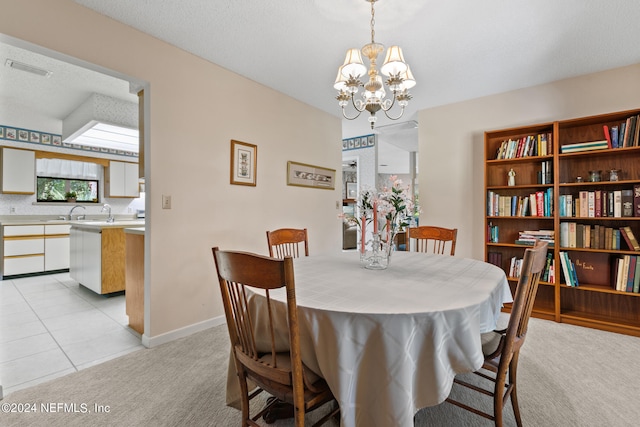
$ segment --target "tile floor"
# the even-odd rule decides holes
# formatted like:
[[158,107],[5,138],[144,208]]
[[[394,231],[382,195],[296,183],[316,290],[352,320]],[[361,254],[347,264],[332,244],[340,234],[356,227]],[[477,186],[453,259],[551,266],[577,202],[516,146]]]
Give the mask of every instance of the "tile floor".
[[69,273],[58,274],[5,280],[0,281],[0,384],[5,397],[14,391],[32,386],[143,348],[139,334],[128,327],[128,318],[125,313],[125,295],[109,297],[97,294],[81,286],[69,277]]

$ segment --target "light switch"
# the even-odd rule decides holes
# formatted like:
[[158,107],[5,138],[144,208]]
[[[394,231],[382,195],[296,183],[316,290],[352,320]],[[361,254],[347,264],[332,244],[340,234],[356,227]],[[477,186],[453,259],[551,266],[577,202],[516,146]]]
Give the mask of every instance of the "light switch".
[[171,209],[171,196],[169,195],[162,195],[162,208],[165,209]]

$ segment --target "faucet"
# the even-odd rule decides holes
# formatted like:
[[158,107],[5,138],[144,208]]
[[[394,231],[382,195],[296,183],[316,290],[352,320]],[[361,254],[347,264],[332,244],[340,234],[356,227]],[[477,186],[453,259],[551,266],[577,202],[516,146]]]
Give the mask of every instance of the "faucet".
[[106,222],[108,223],[112,223],[114,222],[114,218],[111,213],[111,206],[108,204],[104,204],[101,210],[101,212],[108,211],[108,216]]
[[[68,215],[68,220],[72,221],[72,215],[73,211],[77,208],[81,208],[86,211],[86,207],[80,205],[76,205],[72,207]],[[83,214],[81,215],[78,215],[77,219],[79,220],[82,215],[83,218],[86,216]]]

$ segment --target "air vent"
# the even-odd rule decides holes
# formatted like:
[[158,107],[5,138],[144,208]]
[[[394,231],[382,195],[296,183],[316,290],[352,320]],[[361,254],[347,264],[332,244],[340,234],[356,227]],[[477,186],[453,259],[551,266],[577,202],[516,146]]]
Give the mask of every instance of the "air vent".
[[44,77],[50,77],[52,74],[52,72],[47,70],[30,65],[18,62],[7,58],[5,65],[8,67],[38,75]]

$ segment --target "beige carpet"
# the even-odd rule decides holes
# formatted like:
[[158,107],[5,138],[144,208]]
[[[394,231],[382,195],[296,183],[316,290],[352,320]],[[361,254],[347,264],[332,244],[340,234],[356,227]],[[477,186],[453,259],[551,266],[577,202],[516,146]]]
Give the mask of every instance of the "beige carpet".
[[[1,404],[35,405],[36,413],[0,413],[0,426],[211,426],[239,426],[239,411],[225,406],[224,392],[229,344],[225,326],[219,326],[155,348],[142,350],[85,370],[7,395]],[[525,426],[599,427],[636,426],[640,417],[638,391],[640,387],[640,338],[532,319],[528,338],[521,355],[519,375],[519,399]],[[415,426],[491,426],[491,422],[445,403],[436,407],[422,409],[415,417]],[[515,425],[509,403],[507,405],[505,426]],[[42,413],[41,403],[62,412]],[[273,426],[291,426],[292,421],[280,421]],[[96,413],[96,406],[108,408],[109,412]],[[486,406],[491,403],[484,400],[478,403]],[[455,388],[453,393],[467,392]]]

